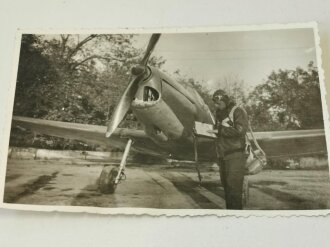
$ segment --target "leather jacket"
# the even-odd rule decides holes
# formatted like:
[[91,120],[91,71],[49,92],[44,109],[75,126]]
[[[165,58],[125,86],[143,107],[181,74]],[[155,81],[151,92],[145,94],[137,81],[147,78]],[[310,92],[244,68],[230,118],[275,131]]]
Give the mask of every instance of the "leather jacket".
[[[217,152],[219,157],[224,158],[234,153],[241,152],[245,152],[246,137],[246,133],[248,129],[248,117],[246,111],[242,107],[238,107],[234,110],[233,115],[233,121],[230,121],[229,117],[229,113],[234,106],[233,106],[228,109],[224,111],[217,112],[217,126],[218,130],[217,147]],[[224,124],[223,122],[227,122]]]

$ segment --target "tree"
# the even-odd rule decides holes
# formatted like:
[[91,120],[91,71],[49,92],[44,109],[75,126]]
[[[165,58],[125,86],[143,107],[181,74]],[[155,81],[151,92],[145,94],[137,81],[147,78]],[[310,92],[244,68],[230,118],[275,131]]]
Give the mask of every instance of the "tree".
[[45,115],[48,105],[44,99],[43,95],[43,90],[46,84],[49,84],[53,82],[57,79],[56,73],[53,69],[49,59],[43,55],[43,52],[41,36],[27,34],[22,36],[19,62],[15,95],[14,114],[25,116],[41,117]]
[[252,120],[253,125],[256,129],[263,130],[275,130],[300,129],[323,128],[323,123],[321,99],[318,74],[317,69],[312,62],[309,63],[307,71],[300,68],[293,70],[283,70],[273,71],[268,77],[265,83],[257,86],[250,94],[248,100],[248,107]]

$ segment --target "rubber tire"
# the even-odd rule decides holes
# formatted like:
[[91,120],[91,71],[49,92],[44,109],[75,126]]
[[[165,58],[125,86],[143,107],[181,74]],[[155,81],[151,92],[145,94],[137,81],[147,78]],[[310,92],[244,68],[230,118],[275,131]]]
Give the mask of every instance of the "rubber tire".
[[99,189],[101,193],[106,194],[111,194],[115,192],[117,185],[115,184],[115,180],[118,174],[118,169],[114,167],[110,166],[104,166],[100,175],[99,180]]
[[242,201],[243,208],[248,205],[249,201],[249,185],[248,176],[244,176],[243,184],[243,188]]

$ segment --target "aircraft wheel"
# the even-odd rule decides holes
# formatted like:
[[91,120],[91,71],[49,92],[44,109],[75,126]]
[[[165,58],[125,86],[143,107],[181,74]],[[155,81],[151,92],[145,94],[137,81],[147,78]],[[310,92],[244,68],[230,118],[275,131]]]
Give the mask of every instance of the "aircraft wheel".
[[248,176],[244,176],[243,185],[243,196],[242,198],[243,202],[243,206],[247,206],[247,205],[249,201],[249,187]]
[[100,175],[99,180],[99,188],[100,192],[106,194],[110,194],[114,193],[117,185],[115,184],[115,180],[118,174],[118,169],[114,167],[110,166],[104,166]]

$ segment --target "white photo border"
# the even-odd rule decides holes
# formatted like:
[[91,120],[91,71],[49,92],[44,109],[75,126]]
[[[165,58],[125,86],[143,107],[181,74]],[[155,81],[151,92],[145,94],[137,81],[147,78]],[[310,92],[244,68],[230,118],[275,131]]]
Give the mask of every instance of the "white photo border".
[[327,147],[327,151],[329,154],[330,136],[330,130],[329,113],[326,98],[326,92],[324,72],[321,59],[322,53],[320,45],[320,38],[318,30],[318,26],[316,22],[309,22],[305,23],[276,24],[256,25],[229,26],[217,27],[196,27],[174,28],[132,28],[110,29],[51,29],[18,29],[15,42],[16,43],[14,52],[12,66],[12,80],[8,94],[8,107],[6,112],[4,129],[3,127],[5,141],[1,142],[0,151],[0,208],[31,211],[54,212],[66,212],[104,214],[117,215],[139,215],[162,216],[178,216],[182,217],[189,216],[205,216],[209,215],[222,217],[223,216],[247,217],[254,216],[279,217],[300,216],[325,216],[330,214],[330,209],[318,210],[235,210],[213,209],[163,209],[141,208],[103,208],[97,207],[75,206],[34,205],[7,203],[3,202],[5,186],[5,178],[6,174],[10,131],[14,100],[19,58],[21,42],[21,38],[23,34],[87,34],[129,34],[134,33],[138,34],[165,33],[198,33],[250,31],[282,30],[287,29],[304,29],[309,28],[313,29],[315,42],[317,65],[319,76],[323,116]]

